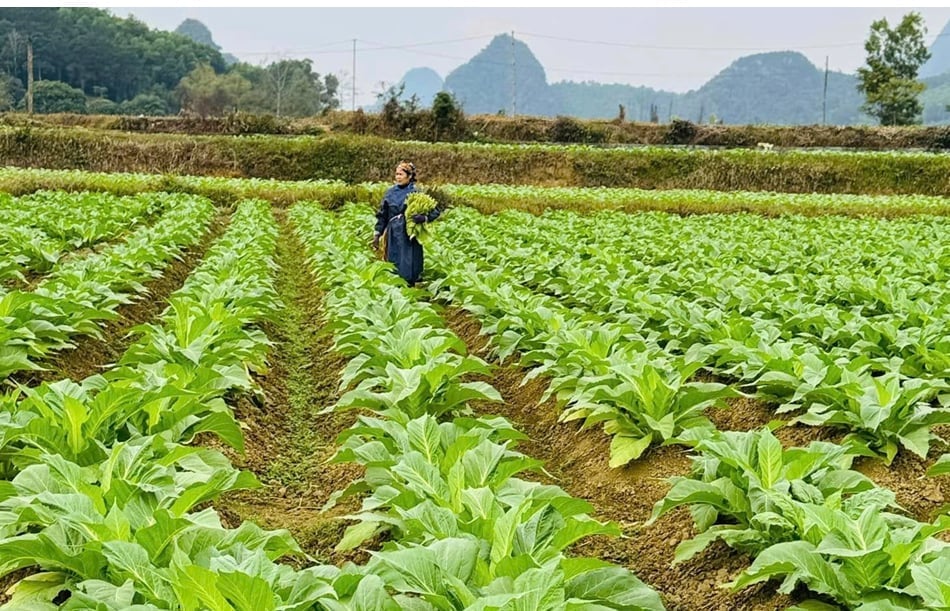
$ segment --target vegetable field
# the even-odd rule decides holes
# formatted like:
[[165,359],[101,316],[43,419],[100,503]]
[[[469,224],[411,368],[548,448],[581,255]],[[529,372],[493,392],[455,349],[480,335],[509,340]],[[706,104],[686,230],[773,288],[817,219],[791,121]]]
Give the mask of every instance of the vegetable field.
[[512,610],[950,609],[950,218],[944,198],[442,185],[433,194],[449,207],[425,236],[426,269],[420,287],[408,288],[370,248],[375,206],[386,185],[98,174],[6,169],[0,172],[0,534],[0,598],[7,609]]

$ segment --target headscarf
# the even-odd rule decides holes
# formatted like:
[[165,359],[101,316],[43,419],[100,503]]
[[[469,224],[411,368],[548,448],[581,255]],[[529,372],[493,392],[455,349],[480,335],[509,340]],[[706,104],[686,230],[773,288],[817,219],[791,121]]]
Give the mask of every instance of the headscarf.
[[406,173],[409,178],[410,183],[415,182],[416,180],[416,169],[413,163],[406,161],[400,161],[397,166],[397,170],[402,170]]

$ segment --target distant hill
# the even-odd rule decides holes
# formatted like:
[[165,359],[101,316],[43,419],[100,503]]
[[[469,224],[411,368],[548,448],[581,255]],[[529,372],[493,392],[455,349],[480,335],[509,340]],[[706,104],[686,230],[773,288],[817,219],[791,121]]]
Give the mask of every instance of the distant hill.
[[[787,51],[751,55],[740,58],[697,90],[681,94],[641,87],[592,83],[555,83],[550,86],[559,103],[559,113],[586,118],[609,118],[618,116],[620,103],[624,105],[627,120],[649,121],[651,106],[655,106],[659,120],[666,122],[673,117],[697,122],[707,122],[714,118],[725,123],[821,124],[824,74],[799,53]],[[862,114],[859,109],[863,99],[856,89],[856,77],[836,72],[830,72],[826,105],[826,122],[845,124],[870,122],[870,118]]]
[[[822,120],[822,106],[824,94],[824,71],[817,68],[801,53],[790,51],[757,54],[740,58],[696,91],[685,94],[681,107],[685,118],[696,121],[701,107],[707,119],[712,112],[725,123],[736,124],[820,124]],[[870,118],[859,112],[864,97],[856,90],[857,77],[830,71],[825,106],[826,123],[849,124],[870,122]]]
[[525,43],[504,34],[495,37],[488,46],[466,63],[453,70],[445,79],[445,88],[454,94],[461,103],[465,112],[471,114],[495,114],[500,112],[544,116],[552,116],[558,112],[557,105],[549,90],[544,69]]
[[[706,123],[714,118],[727,124],[753,124],[758,123],[796,125],[821,124],[823,115],[822,104],[824,99],[824,121],[830,124],[875,124],[875,120],[861,111],[864,98],[857,88],[857,76],[838,72],[829,72],[826,96],[824,70],[814,65],[801,52],[787,51],[756,54],[739,58],[697,90],[681,94],[640,86],[566,81],[547,84],[544,70],[526,44],[507,35],[498,35],[486,48],[446,77],[444,86],[462,102],[464,111],[470,114],[510,113],[515,95],[515,113],[544,116],[564,115],[582,118],[615,118],[623,104],[626,120],[648,121],[653,107],[661,121],[677,118]],[[950,101],[950,79],[937,76],[950,72],[950,27],[949,23],[932,47],[932,57],[921,70],[922,79],[929,87],[921,97],[924,123],[950,123],[950,113],[945,110]]]
[[550,84],[549,88],[557,104],[556,114],[585,118],[609,118],[618,116],[620,104],[624,106],[626,119],[632,121],[650,121],[650,104],[662,107],[663,111],[660,115],[665,121],[669,102],[679,98],[678,94],[641,86],[637,87],[623,84],[605,84],[589,81],[580,83],[568,81],[563,81]]
[[410,99],[414,94],[422,107],[431,107],[436,94],[442,90],[444,85],[443,79],[433,69],[425,67],[411,69],[406,73],[397,86],[397,90],[400,85],[404,85],[403,99]]
[[[209,46],[218,51],[222,51],[221,47],[214,42],[211,32],[201,21],[189,18],[184,20],[174,31],[174,32],[187,37],[197,43]],[[222,53],[222,57],[227,65],[231,65],[239,61],[237,57],[228,53]]]
[[930,59],[921,66],[918,76],[923,79],[934,77],[950,72],[950,21],[948,21],[929,49],[931,53]]

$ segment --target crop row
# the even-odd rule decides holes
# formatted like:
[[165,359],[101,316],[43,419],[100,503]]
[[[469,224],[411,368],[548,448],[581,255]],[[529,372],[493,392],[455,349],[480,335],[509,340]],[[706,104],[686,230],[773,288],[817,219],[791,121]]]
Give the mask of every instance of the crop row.
[[18,371],[42,368],[40,363],[52,353],[72,346],[71,340],[77,336],[99,334],[101,322],[116,318],[116,308],[144,290],[143,282],[160,276],[163,268],[185,248],[196,243],[205,231],[214,213],[214,206],[205,198],[184,195],[165,195],[167,211],[154,224],[138,228],[123,240],[89,256],[70,259],[60,265],[31,291],[13,290],[0,296],[0,380]]
[[[782,403],[781,411],[804,410],[799,422],[844,426],[851,434],[848,440],[867,453],[881,454],[890,462],[901,444],[924,458],[927,454],[933,425],[950,421],[946,351],[950,296],[943,282],[933,283],[934,274],[946,274],[929,265],[928,247],[939,261],[946,257],[944,239],[926,219],[914,227],[923,245],[915,250],[909,237],[897,249],[906,260],[892,256],[889,245],[878,258],[881,242],[856,238],[850,241],[858,256],[891,271],[893,278],[885,283],[860,271],[837,273],[827,264],[767,273],[751,265],[770,266],[770,259],[754,257],[766,247],[785,252],[793,241],[816,251],[835,250],[824,225],[834,226],[841,218],[802,219],[802,231],[781,235],[791,221],[784,219],[766,233],[756,226],[773,222],[755,217],[704,217],[697,221],[653,214],[638,231],[614,214],[592,220],[562,213],[559,224],[544,219],[535,223],[519,212],[492,219],[462,208],[445,221],[436,268],[452,276],[443,283],[455,292],[485,276],[514,286],[513,292],[528,293],[537,312],[523,314],[535,321],[542,312],[565,319],[564,327],[598,329],[608,341],[574,372],[564,362],[578,363],[579,354],[566,358],[575,349],[545,335],[565,335],[557,326],[541,333],[529,347],[525,358],[555,366],[553,389],[571,406],[567,412],[592,424],[612,414],[618,380],[590,378],[607,373],[597,368],[597,361],[631,342],[638,356],[621,359],[638,364],[652,353],[660,362],[681,361],[680,376],[663,367],[679,386],[699,367],[742,381],[764,399]],[[493,306],[499,315],[515,319],[508,340],[518,328],[531,327],[506,307]],[[693,253],[723,253],[713,257],[680,256],[686,235],[693,237]],[[735,235],[747,235],[751,243],[766,246],[732,248],[728,241]],[[483,298],[499,287],[478,287]],[[834,294],[834,286],[846,289],[843,296]],[[593,391],[605,383],[613,390]],[[911,227],[911,220],[893,222]]]
[[522,436],[503,418],[470,417],[469,401],[501,400],[496,390],[483,382],[465,381],[469,375],[488,372],[485,362],[466,353],[465,344],[445,327],[438,313],[389,271],[388,265],[374,260],[359,239],[361,218],[341,222],[317,205],[300,204],[290,212],[308,249],[310,263],[327,293],[325,302],[336,350],[351,358],[341,380],[342,397],[332,409],[362,408],[377,416],[360,416],[354,426],[342,434],[336,459],[365,466],[365,476],[334,497],[365,493],[363,506],[338,547],[347,550],[386,530],[391,538],[364,569],[397,593],[392,599],[403,609],[662,609],[659,596],[626,570],[596,559],[568,557],[564,552],[573,542],[593,534],[619,534],[616,525],[600,523],[590,517],[591,506],[558,488],[514,477],[520,472],[538,470],[540,464],[513,449]]
[[276,227],[267,202],[242,202],[230,226],[188,282],[173,295],[160,323],[139,328],[140,337],[115,369],[77,383],[66,379],[2,397],[0,463],[7,479],[0,486],[0,576],[23,567],[39,566],[42,571],[15,585],[8,608],[77,609],[277,609],[277,595],[303,602],[314,600],[329,586],[316,572],[298,572],[274,560],[299,549],[286,532],[266,532],[247,522],[234,530],[224,529],[214,509],[200,507],[225,491],[257,486],[254,476],[236,471],[219,451],[186,445],[200,433],[212,433],[239,450],[243,446],[240,429],[222,397],[232,389],[247,389],[251,386],[250,370],[264,367],[269,341],[253,325],[275,314],[279,304],[272,283]]
[[[950,516],[942,515],[929,524],[902,515],[891,493],[850,468],[855,449],[818,441],[807,447],[784,450],[768,429],[743,433],[717,432],[703,415],[704,409],[736,392],[724,385],[689,381],[702,362],[675,360],[647,338],[599,320],[589,312],[561,308],[553,298],[526,290],[478,248],[477,241],[456,241],[453,214],[472,222],[463,211],[452,211],[430,244],[430,263],[441,277],[429,286],[477,316],[502,357],[520,350],[523,364],[538,365],[528,374],[552,376],[551,389],[566,409],[561,419],[585,417],[587,424],[606,422],[612,441],[613,464],[623,464],[630,454],[642,452],[653,439],[676,440],[695,447],[697,454],[689,477],[674,478],[674,488],[655,508],[654,519],[680,505],[690,506],[699,536],[678,546],[677,561],[687,560],[717,539],[755,556],[753,564],[730,585],[736,589],[776,576],[787,578],[781,590],[787,593],[799,583],[850,608],[873,609],[877,603],[893,609],[942,608],[949,601],[941,587],[950,559],[950,547],[934,536],[950,528]],[[365,227],[371,218],[363,208],[351,207],[342,212],[346,222]],[[354,444],[352,450],[367,451],[364,445]]]
[[548,209],[566,209],[576,211],[621,210],[627,212],[655,210],[677,213],[746,212],[767,214],[771,216],[790,214],[822,215],[835,214],[855,214],[885,216],[915,213],[946,215],[950,210],[945,197],[921,195],[861,195],[842,193],[795,193],[685,189],[651,189],[596,187],[542,187],[526,185],[477,184],[473,185],[446,185],[441,187],[447,194],[461,199],[485,212],[495,212],[515,207],[537,211]]
[[147,195],[120,197],[103,193],[70,193],[59,191],[39,191],[30,195],[16,198],[0,193],[0,257],[4,263],[0,267],[0,282],[10,278],[23,279],[23,272],[45,273],[68,251],[93,245],[103,240],[110,239],[161,210],[168,201],[161,196]]
[[[438,189],[454,202],[473,206],[487,213],[512,208],[537,212],[550,208],[566,208],[577,212],[608,209],[629,211],[658,210],[684,214],[730,213],[743,211],[772,216],[788,214],[894,217],[918,214],[950,215],[945,198],[919,195],[866,195],[772,192],[701,189],[645,189],[590,187],[554,187],[495,185],[464,185],[439,180]],[[253,178],[232,178],[131,173],[103,173],[69,170],[25,169],[7,167],[0,169],[0,189],[20,193],[41,189],[58,189],[75,191],[96,190],[133,194],[143,191],[168,191],[189,192],[229,202],[251,197],[262,197],[281,204],[310,199],[318,200],[329,205],[345,201],[377,201],[389,184],[378,182],[368,182],[352,185],[339,180],[284,180]]]

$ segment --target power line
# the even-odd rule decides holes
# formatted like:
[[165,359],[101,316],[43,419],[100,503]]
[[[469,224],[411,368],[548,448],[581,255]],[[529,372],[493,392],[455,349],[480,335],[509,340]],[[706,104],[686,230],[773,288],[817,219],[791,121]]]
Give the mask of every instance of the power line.
[[[354,38],[322,44],[309,49],[295,49],[283,51],[251,51],[231,50],[227,51],[233,54],[261,56],[278,54],[287,55],[315,55],[351,53],[351,49],[347,48],[335,50],[323,50],[327,47],[346,44],[349,48]],[[418,43],[411,43],[403,45],[394,45],[386,43],[380,43],[359,39],[355,39],[359,42],[376,46],[360,48],[361,51],[398,50],[426,46],[450,44],[494,36],[494,34],[484,34],[484,35],[444,40],[429,41]]]
[[[774,46],[740,47],[708,46],[686,46],[660,45],[633,43],[625,43],[597,40],[590,40],[523,32],[516,33],[523,37],[531,37],[586,44],[637,49],[660,50],[705,51],[764,51],[787,50],[805,50],[847,47],[864,46],[865,41],[857,42],[833,43],[818,45],[796,45]],[[936,35],[934,39],[944,36],[950,35],[950,32]]]
[[321,44],[309,49],[301,49],[281,51],[272,50],[268,51],[254,51],[228,50],[227,52],[235,55],[239,54],[244,55],[264,56],[278,54],[290,55],[327,53],[321,49],[332,46],[351,43],[352,39],[347,39]]
[[446,40],[422,42],[423,43],[413,43],[402,45],[394,45],[382,43],[376,43],[364,40],[363,42],[369,44],[374,44],[379,46],[366,50],[390,50],[407,49],[416,47],[437,45],[444,44],[450,44],[458,42],[463,42],[491,37],[495,37],[495,34],[484,34],[480,35]]

